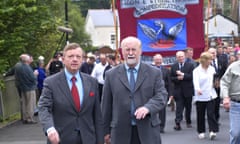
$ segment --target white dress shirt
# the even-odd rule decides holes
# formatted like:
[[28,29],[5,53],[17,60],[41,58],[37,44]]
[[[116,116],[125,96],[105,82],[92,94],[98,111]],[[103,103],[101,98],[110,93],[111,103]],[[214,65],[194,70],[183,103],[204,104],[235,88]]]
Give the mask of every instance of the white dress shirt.
[[103,84],[104,84],[104,80],[103,75],[105,69],[108,65],[108,64],[107,62],[104,66],[102,63],[99,63],[95,65],[91,74],[91,76],[97,79],[98,81],[98,83]]

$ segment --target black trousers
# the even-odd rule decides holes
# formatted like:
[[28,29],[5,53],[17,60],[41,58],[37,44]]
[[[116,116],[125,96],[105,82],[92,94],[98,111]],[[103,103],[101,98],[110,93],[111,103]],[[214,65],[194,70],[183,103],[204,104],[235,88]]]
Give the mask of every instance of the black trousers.
[[131,140],[131,144],[141,144],[138,133],[137,126],[132,126]]
[[220,94],[220,88],[215,88],[217,94],[217,98],[215,100],[215,115],[217,122],[219,122],[220,114],[220,101],[221,103]]
[[215,100],[210,100],[212,101],[200,102],[196,102],[197,119],[197,129],[198,133],[202,133],[206,132],[205,119],[205,114],[207,110],[207,120],[209,128],[209,131],[218,132],[218,124],[215,117]]
[[159,111],[160,127],[160,130],[164,130],[166,121],[166,107],[163,108],[163,109]]
[[183,116],[183,112],[185,108],[185,116],[186,122],[187,124],[191,124],[191,117],[192,101],[192,96],[188,97],[184,97],[183,95],[178,95],[178,97],[173,97],[175,98],[176,106],[176,116],[175,120],[176,124],[180,124],[181,120],[182,122]]

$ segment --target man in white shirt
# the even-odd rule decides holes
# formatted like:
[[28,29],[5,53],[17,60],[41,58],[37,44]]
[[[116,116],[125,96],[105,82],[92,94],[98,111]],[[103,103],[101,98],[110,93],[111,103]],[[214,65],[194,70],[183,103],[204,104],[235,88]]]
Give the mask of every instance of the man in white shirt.
[[103,76],[105,68],[108,66],[108,63],[106,59],[106,55],[104,54],[100,54],[100,63],[96,64],[91,74],[91,76],[97,79],[98,81],[99,87],[99,91],[100,103],[101,101],[102,93],[102,89],[104,84],[104,80]]

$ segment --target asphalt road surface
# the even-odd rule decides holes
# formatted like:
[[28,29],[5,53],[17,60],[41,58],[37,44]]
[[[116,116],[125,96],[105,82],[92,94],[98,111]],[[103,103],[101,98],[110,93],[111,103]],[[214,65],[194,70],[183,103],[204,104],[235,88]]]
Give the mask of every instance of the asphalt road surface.
[[[215,140],[210,140],[208,134],[209,136],[208,132],[205,139],[198,139],[198,135],[196,129],[196,118],[195,107],[193,104],[192,119],[192,128],[187,128],[185,123],[183,120],[182,125],[182,130],[180,131],[176,131],[173,129],[174,123],[175,112],[170,111],[170,109],[168,106],[167,110],[167,121],[165,130],[165,134],[161,134],[162,142],[162,144],[228,144],[229,142],[229,122],[228,113],[222,108],[221,107],[220,129],[219,133],[217,133],[217,136]],[[45,137],[40,124],[24,125],[19,121],[16,122],[6,127],[0,129],[0,144],[46,144],[46,137]],[[208,126],[207,123],[206,126]]]

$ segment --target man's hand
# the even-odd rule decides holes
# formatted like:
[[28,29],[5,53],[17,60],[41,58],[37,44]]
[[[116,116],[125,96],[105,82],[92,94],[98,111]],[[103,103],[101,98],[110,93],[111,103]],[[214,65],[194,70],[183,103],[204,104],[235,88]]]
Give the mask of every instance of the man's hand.
[[104,140],[105,144],[110,144],[110,139],[111,141],[110,134],[108,134],[104,136]]
[[224,97],[223,102],[223,107],[227,110],[229,110],[230,106],[230,98],[228,97]]
[[178,76],[177,77],[178,80],[183,80],[184,76],[180,75]]
[[140,107],[135,111],[134,115],[136,116],[136,119],[141,120],[139,119],[144,119],[149,112],[149,110],[145,107]]
[[52,130],[50,130],[47,135],[49,140],[50,140],[51,144],[59,144],[60,140],[58,132],[54,129]]

